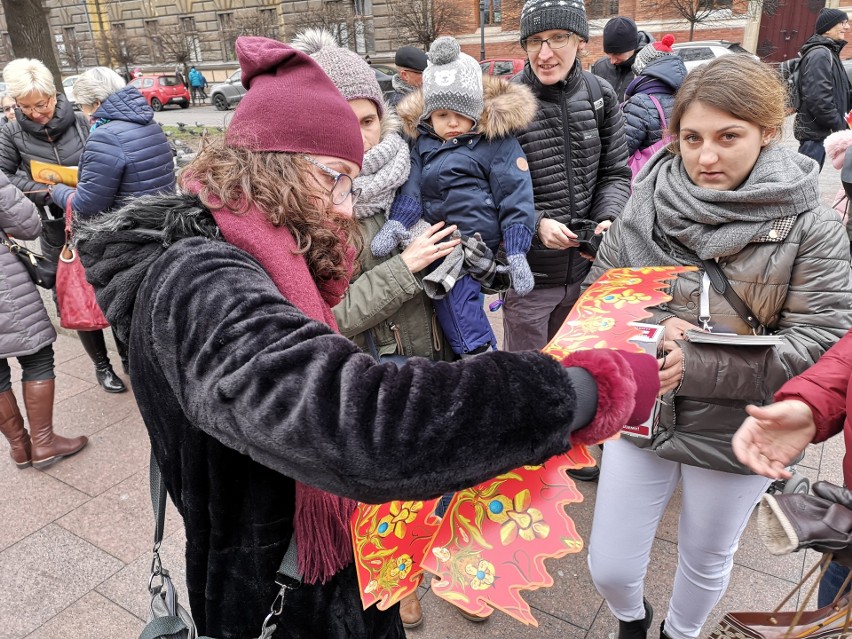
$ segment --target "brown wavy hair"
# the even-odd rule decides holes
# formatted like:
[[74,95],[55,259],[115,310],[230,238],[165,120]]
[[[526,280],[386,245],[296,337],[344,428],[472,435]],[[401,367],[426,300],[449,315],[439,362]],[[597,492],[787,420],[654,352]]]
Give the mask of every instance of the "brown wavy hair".
[[673,135],[670,147],[674,153],[680,153],[679,136],[681,120],[686,110],[696,101],[731,114],[735,118],[754,124],[764,130],[775,128],[774,139],[780,139],[786,113],[787,90],[776,71],[766,64],[746,54],[735,54],[722,56],[691,71],[687,76],[677,94],[668,128]]
[[203,185],[198,197],[207,208],[218,208],[222,202],[237,214],[244,213],[252,204],[261,209],[273,225],[287,227],[294,237],[299,253],[303,255],[312,274],[317,281],[348,279],[350,275],[345,254],[348,247],[354,247],[356,255],[360,253],[363,241],[354,218],[343,216],[333,211],[328,193],[313,177],[312,166],[299,155],[281,152],[254,152],[241,148],[226,145],[223,135],[205,139],[197,156],[181,173],[178,180],[181,187],[186,187],[190,181],[198,181]]

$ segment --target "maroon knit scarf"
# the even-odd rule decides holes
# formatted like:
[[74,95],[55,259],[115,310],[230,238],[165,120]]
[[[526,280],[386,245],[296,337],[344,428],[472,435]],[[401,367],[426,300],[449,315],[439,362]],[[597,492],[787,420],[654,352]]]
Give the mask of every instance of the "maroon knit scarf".
[[[227,207],[210,210],[226,241],[252,255],[269,275],[283,296],[310,318],[323,322],[335,331],[338,330],[331,308],[340,302],[348,286],[348,278],[317,283],[313,278],[303,256],[297,253],[297,244],[286,226],[275,226],[269,222],[264,212],[253,205],[244,213],[236,213]],[[356,504],[352,500],[331,494],[296,481],[294,524],[294,536],[297,543],[299,571],[306,583],[325,582],[353,560],[349,523]],[[198,194],[202,187],[199,182],[193,181],[187,184],[188,191]],[[350,271],[355,257],[354,248],[346,252]]]

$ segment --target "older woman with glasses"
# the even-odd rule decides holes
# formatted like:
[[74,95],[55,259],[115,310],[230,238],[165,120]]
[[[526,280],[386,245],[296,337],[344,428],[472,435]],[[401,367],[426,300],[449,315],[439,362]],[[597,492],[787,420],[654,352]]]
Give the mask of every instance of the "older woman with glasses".
[[[46,228],[59,227],[56,240],[42,236],[42,252],[57,260],[64,233],[61,229],[63,222],[52,224],[50,218],[60,219],[64,217],[63,203],[72,189],[64,184],[46,185],[32,180],[31,162],[35,160],[72,167],[78,166],[89,132],[88,119],[81,113],[76,113],[63,93],[57,93],[52,74],[40,60],[21,58],[8,63],[2,72],[8,95],[17,102],[16,118],[0,129],[0,171],[42,210],[43,223]],[[78,335],[87,353],[94,363],[97,381],[105,391],[115,393],[126,391],[122,381],[112,369],[102,331],[79,331]]]
[[17,107],[16,102],[12,97],[5,93],[0,96],[0,108],[2,108],[3,113],[2,122],[4,123],[15,120],[15,112]]

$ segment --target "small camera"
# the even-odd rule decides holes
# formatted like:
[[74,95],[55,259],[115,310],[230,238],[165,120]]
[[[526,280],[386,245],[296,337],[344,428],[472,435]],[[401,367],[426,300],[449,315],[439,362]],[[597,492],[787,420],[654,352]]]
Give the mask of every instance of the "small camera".
[[569,229],[577,235],[578,247],[581,252],[594,257],[596,254],[603,238],[603,234],[596,235],[594,232],[597,227],[597,223],[591,220],[585,219],[572,219],[568,224]]

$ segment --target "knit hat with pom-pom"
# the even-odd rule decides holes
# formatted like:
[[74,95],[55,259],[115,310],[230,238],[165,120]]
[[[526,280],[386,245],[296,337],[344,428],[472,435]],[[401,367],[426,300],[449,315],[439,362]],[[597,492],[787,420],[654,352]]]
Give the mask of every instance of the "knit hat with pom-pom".
[[383,115],[385,107],[381,90],[374,71],[357,53],[339,46],[333,34],[323,29],[312,28],[299,33],[292,41],[293,47],[311,56],[323,69],[347,101],[358,99],[367,99],[375,104],[379,118]]
[[425,107],[421,120],[426,121],[435,110],[450,110],[460,114],[474,121],[477,125],[483,109],[483,94],[482,71],[477,61],[470,56],[461,52],[458,42],[449,35],[437,39],[432,43],[428,55],[429,63],[423,73],[422,89]]
[[665,56],[673,54],[672,46],[674,42],[674,37],[670,34],[666,34],[661,41],[651,43],[642,48],[636,56],[632,69],[635,75],[639,75],[646,66],[652,62]]

